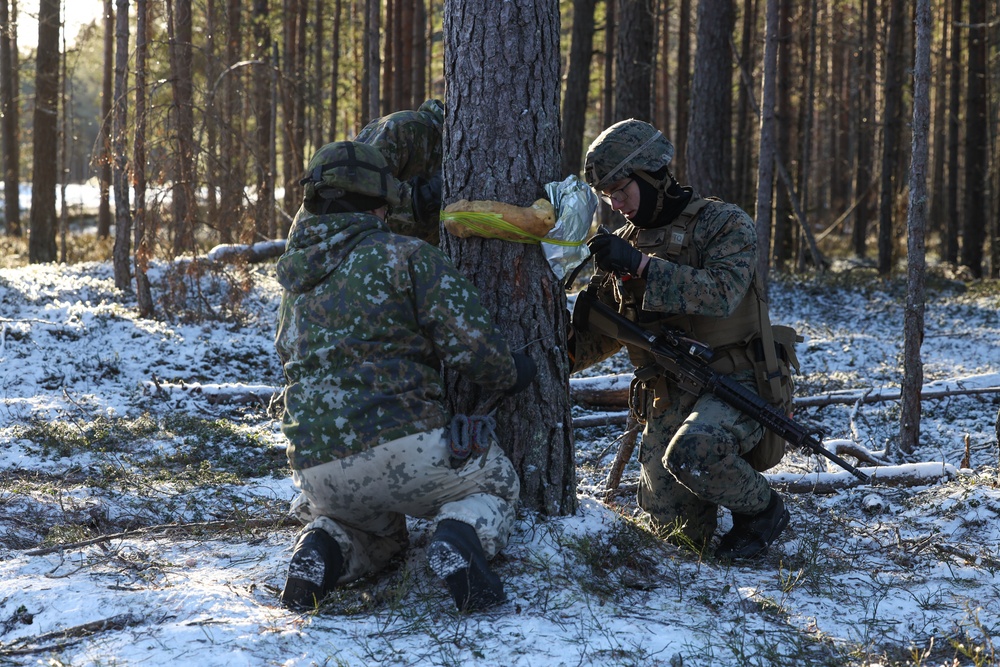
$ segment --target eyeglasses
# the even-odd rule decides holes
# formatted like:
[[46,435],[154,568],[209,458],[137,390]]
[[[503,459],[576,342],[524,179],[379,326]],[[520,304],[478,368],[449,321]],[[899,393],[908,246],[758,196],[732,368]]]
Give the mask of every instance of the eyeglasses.
[[630,178],[619,188],[609,193],[602,193],[601,195],[603,199],[610,203],[615,203],[619,204],[623,203],[627,200],[629,195],[625,191],[627,187],[631,184],[633,179]]

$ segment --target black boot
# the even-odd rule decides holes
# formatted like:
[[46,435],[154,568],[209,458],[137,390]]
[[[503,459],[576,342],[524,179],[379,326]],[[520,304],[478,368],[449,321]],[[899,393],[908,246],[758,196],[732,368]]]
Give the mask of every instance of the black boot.
[[460,521],[447,519],[440,522],[427,549],[428,564],[436,575],[445,581],[458,609],[462,611],[478,611],[506,601],[501,580],[489,567],[482,545],[473,527]]
[[342,573],[344,564],[340,547],[325,530],[314,528],[300,535],[290,561],[287,578],[279,600],[284,606],[301,611],[315,609],[322,598],[332,589]]
[[779,494],[772,490],[769,505],[762,511],[753,515],[733,513],[733,528],[721,538],[716,554],[717,558],[730,560],[759,558],[766,554],[770,545],[774,542],[789,522],[790,516]]

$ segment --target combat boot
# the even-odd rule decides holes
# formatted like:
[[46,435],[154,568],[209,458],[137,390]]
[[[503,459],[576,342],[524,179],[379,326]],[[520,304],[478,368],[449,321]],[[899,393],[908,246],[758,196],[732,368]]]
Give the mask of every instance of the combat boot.
[[446,519],[439,522],[431,542],[427,548],[428,563],[433,572],[446,583],[458,610],[463,611],[478,611],[506,601],[501,580],[490,568],[478,536],[471,525],[455,520]]
[[779,494],[772,489],[768,506],[762,511],[756,514],[745,514],[733,513],[733,528],[721,538],[716,554],[717,558],[730,560],[759,558],[766,554],[770,545],[774,542],[790,521],[790,516]]
[[294,610],[303,611],[314,609],[326,594],[333,589],[336,582],[343,573],[344,565],[341,549],[334,539],[325,531],[319,528],[313,528],[300,535],[290,560],[287,577],[280,599],[283,605]]

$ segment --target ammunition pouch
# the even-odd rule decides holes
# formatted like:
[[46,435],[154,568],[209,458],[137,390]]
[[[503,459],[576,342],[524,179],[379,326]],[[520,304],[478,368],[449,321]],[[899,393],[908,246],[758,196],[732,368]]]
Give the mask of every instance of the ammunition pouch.
[[[791,327],[783,326],[770,326],[770,335],[754,339],[745,350],[754,370],[758,394],[765,400],[786,415],[791,415],[793,405],[794,383],[791,372],[800,370],[795,349],[795,342],[801,339]],[[784,454],[785,440],[766,427],[760,443],[743,457],[754,469],[762,472],[776,466]],[[769,337],[773,348],[773,353],[769,355],[765,345]]]

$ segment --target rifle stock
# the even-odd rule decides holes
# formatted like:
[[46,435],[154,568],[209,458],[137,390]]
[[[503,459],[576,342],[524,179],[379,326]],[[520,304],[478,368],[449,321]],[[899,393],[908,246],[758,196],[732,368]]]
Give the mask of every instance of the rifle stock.
[[626,344],[641,348],[652,354],[657,363],[683,388],[696,394],[710,392],[727,404],[741,411],[794,446],[805,447],[830,460],[865,483],[870,482],[870,477],[837,455],[825,448],[814,430],[808,429],[739,383],[711,368],[712,350],[703,344],[669,331],[658,335],[646,330],[599,301],[586,290],[578,295],[574,313],[574,324],[583,331],[592,328],[597,332]]

